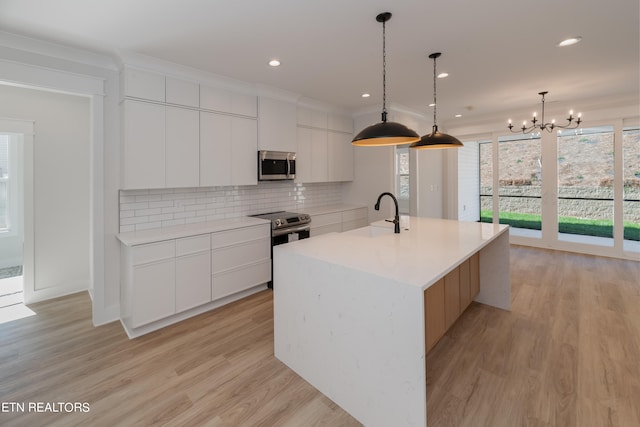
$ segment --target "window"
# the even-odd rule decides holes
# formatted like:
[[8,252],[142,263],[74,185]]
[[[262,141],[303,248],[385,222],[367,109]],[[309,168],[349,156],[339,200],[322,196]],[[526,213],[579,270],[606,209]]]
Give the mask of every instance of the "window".
[[542,230],[541,196],[542,192],[541,186],[542,180],[541,145],[540,135],[529,134],[504,137],[498,138],[498,179],[499,223],[508,224],[515,228],[535,230]]
[[479,143],[480,184],[479,195],[480,193],[480,221],[489,223],[493,222],[493,166],[492,145],[490,141],[488,141]]
[[397,148],[396,153],[396,158],[397,162],[396,166],[398,187],[397,190],[398,197],[401,198],[408,199],[410,194],[409,175],[409,150],[406,146],[401,148]]
[[[558,231],[562,234],[590,236],[595,237],[613,238],[614,154],[614,133],[612,125],[603,127],[583,128],[572,131],[558,132],[557,141],[558,185],[557,189],[558,223]],[[613,245],[612,241],[601,240],[602,244]]]

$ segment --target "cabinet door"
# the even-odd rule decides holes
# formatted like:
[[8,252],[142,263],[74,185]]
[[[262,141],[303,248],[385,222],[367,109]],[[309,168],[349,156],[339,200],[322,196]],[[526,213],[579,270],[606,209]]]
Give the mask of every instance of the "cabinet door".
[[232,129],[230,116],[221,115],[213,113],[200,112],[200,186],[214,186],[231,185],[231,135]]
[[176,312],[180,312],[209,302],[211,301],[211,278],[210,251],[176,258],[175,275],[176,280],[175,299]]
[[311,172],[312,168],[311,129],[302,127],[297,127],[296,170],[296,182],[307,183],[312,182],[312,177]]
[[175,312],[175,261],[172,257],[172,259],[150,264],[138,265],[133,267],[132,302],[131,307],[132,317],[132,327],[138,327],[174,314]]
[[198,108],[199,104],[199,85],[196,83],[170,77],[166,77],[166,103],[181,105]]
[[353,181],[354,159],[353,147],[351,143],[352,138],[350,134],[328,131],[328,177],[329,181]]
[[315,129],[311,129],[311,182],[328,182],[328,151],[327,130]]
[[253,119],[248,119],[237,117],[231,117],[231,185],[257,185],[257,121]]
[[445,329],[449,329],[457,319],[460,313],[460,273],[459,268],[456,268],[444,277],[445,284]]
[[123,72],[122,78],[123,94],[126,97],[131,97],[161,102],[165,102],[165,76],[158,73],[126,67]]
[[296,105],[292,103],[285,101],[262,97],[260,97],[258,110],[259,114],[259,121],[258,126],[259,132],[258,142],[260,150],[269,150],[278,151],[295,152],[296,146],[297,112]]
[[473,299],[477,296],[480,291],[480,275],[479,271],[480,253],[478,252],[470,257],[470,279],[471,299]]
[[470,285],[470,259],[466,259],[459,267],[460,273],[460,311],[462,312],[468,307],[472,300]]
[[444,335],[446,328],[445,329],[444,290],[444,278],[437,282],[425,290],[424,295],[425,329],[425,342],[426,352],[432,349],[439,340]]
[[328,115],[328,129],[353,134],[353,122],[352,117],[333,114]]
[[122,149],[121,153],[122,157],[122,189],[138,189],[163,188],[165,184],[165,107],[161,105],[129,100],[125,100],[122,105],[123,135]]
[[199,113],[195,110],[166,106],[166,167],[165,186],[169,188],[184,187],[195,187],[199,185]]

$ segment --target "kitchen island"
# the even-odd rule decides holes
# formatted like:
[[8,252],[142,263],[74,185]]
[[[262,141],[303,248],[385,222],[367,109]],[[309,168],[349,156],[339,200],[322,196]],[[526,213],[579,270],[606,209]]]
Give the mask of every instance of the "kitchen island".
[[274,280],[278,285],[274,292],[274,326],[275,356],[366,426],[425,426],[427,421],[426,404],[426,359],[429,323],[435,312],[433,302],[426,304],[430,288],[443,287],[448,277],[460,277],[459,271],[475,257],[480,290],[474,301],[510,310],[509,251],[509,226],[412,217],[402,223],[401,234],[393,234],[393,224],[383,221],[345,233],[332,233],[274,248]]

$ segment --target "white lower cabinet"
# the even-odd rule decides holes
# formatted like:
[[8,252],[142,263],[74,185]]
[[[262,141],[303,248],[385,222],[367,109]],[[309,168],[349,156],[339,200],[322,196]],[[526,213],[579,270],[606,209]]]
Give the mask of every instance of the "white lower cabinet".
[[154,263],[135,266],[133,268],[132,280],[134,285],[132,288],[132,302],[131,323],[133,327],[138,327],[166,317],[175,313],[175,263],[174,259],[171,259]]
[[176,266],[175,277],[176,285],[175,305],[177,313],[193,308],[211,301],[211,291],[210,276],[211,272],[210,251],[210,242],[209,235],[205,234],[176,240]]
[[364,207],[354,209],[346,210],[342,212],[342,232],[347,231],[367,226],[368,224],[368,208]]
[[217,233],[212,233],[211,238],[212,243],[211,262],[212,267],[211,290],[213,300],[221,298],[271,280],[271,254],[270,229],[266,227],[254,227],[244,229],[233,235],[228,231]]
[[333,232],[342,232],[363,227],[368,225],[368,208],[364,207],[353,208],[347,208],[337,209],[333,212],[329,212],[318,214],[311,213],[312,218],[310,236],[312,237]]
[[266,223],[185,237],[129,246],[123,243],[121,290],[121,320],[129,336],[134,337],[217,307],[247,295],[241,293],[271,281],[270,236],[270,224]]

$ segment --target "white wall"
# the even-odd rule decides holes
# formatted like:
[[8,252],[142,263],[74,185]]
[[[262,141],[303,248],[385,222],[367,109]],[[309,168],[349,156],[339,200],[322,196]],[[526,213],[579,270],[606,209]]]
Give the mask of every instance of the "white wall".
[[89,170],[89,102],[88,98],[4,85],[0,85],[0,116],[35,121],[34,156],[34,226],[35,245],[34,284],[35,290],[54,289],[53,294],[62,295],[86,289],[90,283],[89,264],[90,243],[89,236],[90,229]]
[[461,221],[479,221],[480,217],[479,188],[479,147],[477,142],[468,142],[464,141],[464,147],[458,148],[458,219]]

